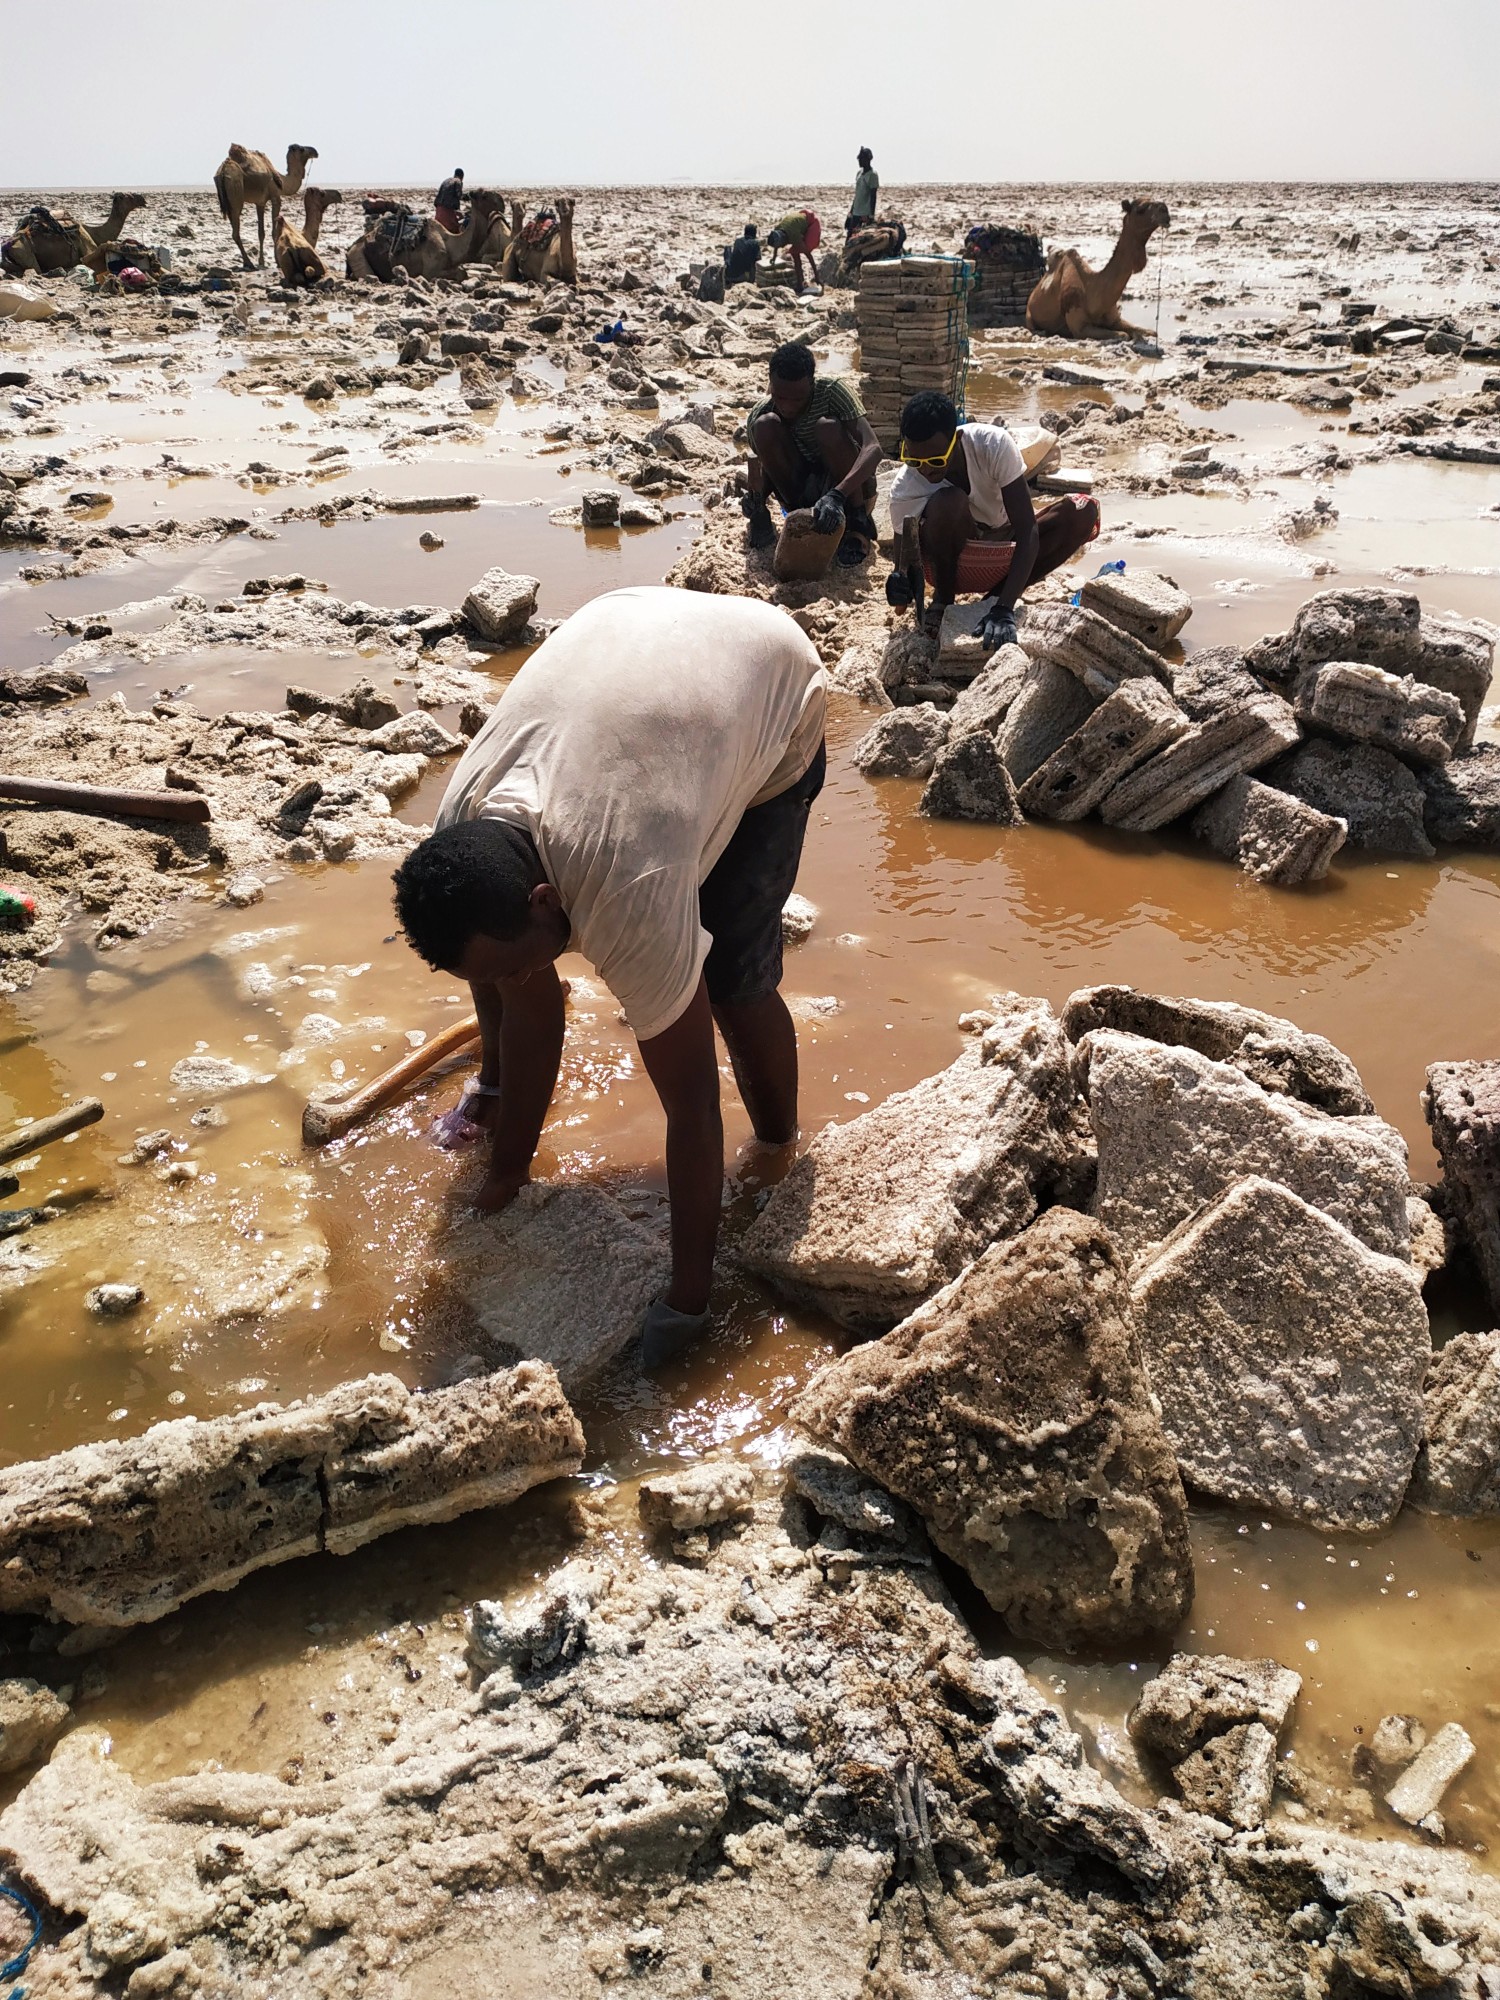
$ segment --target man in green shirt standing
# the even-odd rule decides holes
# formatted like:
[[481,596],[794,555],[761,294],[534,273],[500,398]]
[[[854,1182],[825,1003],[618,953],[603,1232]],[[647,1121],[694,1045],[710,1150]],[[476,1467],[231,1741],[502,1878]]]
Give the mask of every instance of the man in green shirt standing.
[[873,154],[867,146],[859,150],[857,159],[860,170],[855,183],[850,211],[846,219],[846,236],[873,222],[877,214],[879,178],[873,167]]
[[818,377],[813,352],[803,343],[787,342],[775,351],[769,365],[769,393],[751,410],[746,427],[750,446],[745,503],[750,545],[761,550],[776,542],[768,501],[773,494],[786,513],[811,507],[817,529],[830,533],[842,523],[845,530],[835,558],[844,567],[866,561],[876,536],[870,509],[876,495],[876,470],[883,451],[856,395],[843,379]]

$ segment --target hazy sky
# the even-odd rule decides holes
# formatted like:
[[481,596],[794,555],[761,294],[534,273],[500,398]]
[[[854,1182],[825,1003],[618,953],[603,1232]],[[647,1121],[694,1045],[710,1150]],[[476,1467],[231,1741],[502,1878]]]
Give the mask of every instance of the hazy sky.
[[408,6],[380,0],[71,0],[60,9],[0,0],[0,187],[206,185],[232,139],[283,158],[289,139],[319,147],[318,180],[336,185],[433,181],[460,163],[473,183],[836,182],[851,178],[854,149],[869,143],[886,183],[959,180],[1500,179],[1500,0],[1038,0],[1023,9],[1012,0],[768,0],[725,6],[710,0],[430,0]]

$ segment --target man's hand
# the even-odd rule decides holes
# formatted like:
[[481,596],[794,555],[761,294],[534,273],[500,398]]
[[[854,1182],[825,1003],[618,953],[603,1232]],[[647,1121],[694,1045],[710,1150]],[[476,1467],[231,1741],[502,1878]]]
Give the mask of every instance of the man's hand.
[[499,1121],[499,1097],[495,1094],[480,1094],[472,1084],[467,1089],[458,1106],[459,1113],[468,1123],[490,1132],[495,1130]]
[[521,1188],[529,1182],[529,1171],[499,1173],[491,1171],[474,1196],[473,1205],[481,1213],[496,1213],[508,1206],[517,1196]]
[[980,642],[986,652],[992,652],[1003,646],[1018,643],[1018,631],[1013,609],[992,602],[987,608],[985,617],[977,629]]
[[845,519],[845,499],[836,487],[819,497],[812,510],[813,526],[818,533],[827,534],[842,529]]

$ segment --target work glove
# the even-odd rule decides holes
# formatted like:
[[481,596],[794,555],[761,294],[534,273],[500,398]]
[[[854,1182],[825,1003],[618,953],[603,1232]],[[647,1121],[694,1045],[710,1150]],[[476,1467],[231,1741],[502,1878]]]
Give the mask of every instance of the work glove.
[[814,529],[821,534],[828,534],[842,529],[845,519],[845,502],[843,496],[834,489],[822,494],[813,506],[812,515]]
[[671,1307],[663,1300],[657,1300],[648,1308],[643,1322],[641,1342],[641,1368],[649,1372],[670,1362],[691,1345],[707,1327],[709,1316],[707,1311],[697,1314],[685,1313]]
[[1013,611],[993,604],[978,628],[978,636],[985,651],[991,653],[1004,646],[1018,643],[1018,630]]

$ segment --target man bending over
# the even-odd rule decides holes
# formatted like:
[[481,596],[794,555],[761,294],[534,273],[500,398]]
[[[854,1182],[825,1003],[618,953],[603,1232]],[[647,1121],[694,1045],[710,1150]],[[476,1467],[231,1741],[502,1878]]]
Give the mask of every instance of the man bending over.
[[773,493],[785,512],[811,507],[817,529],[829,533],[842,524],[846,530],[837,550],[837,562],[848,567],[866,561],[876,536],[871,510],[876,494],[876,471],[883,451],[854,391],[840,378],[817,377],[813,352],[804,344],[789,341],[771,355],[768,395],[753,407],[746,424],[752,454],[747,469],[748,538],[753,548],[770,547],[778,535],[768,508]]
[[482,1065],[463,1110],[493,1132],[489,1171],[476,1199],[481,1209],[502,1209],[527,1181],[559,1073],[565,1005],[555,962],[569,948],[589,958],[621,1003],[666,1114],[666,1165],[671,1208],[672,1276],[668,1292],[646,1314],[643,1366],[662,1364],[705,1328],[723,1185],[723,1138],[714,1027],[722,1034],[757,1140],[780,1148],[796,1139],[798,1067],[795,1027],[781,995],[781,909],[795,882],[810,806],[823,784],[826,676],[813,645],[783,611],[759,601],[656,587],[614,591],[574,614],[517,673],[453,774],[432,834],[409,853],[395,876],[398,917],[410,943],[432,967],[469,981],[481,1029]]
[[[907,522],[917,521],[924,572],[935,594],[926,614],[929,629],[936,630],[945,608],[963,591],[987,597],[980,637],[990,650],[1017,639],[1014,608],[1027,586],[1065,562],[1098,533],[1100,513],[1093,496],[1071,494],[1035,510],[1020,449],[1001,424],[959,423],[954,403],[938,391],[923,391],[910,398],[901,413],[900,471],[891,492],[891,516],[898,547]],[[909,601],[905,577],[898,572],[887,581],[890,601]]]

